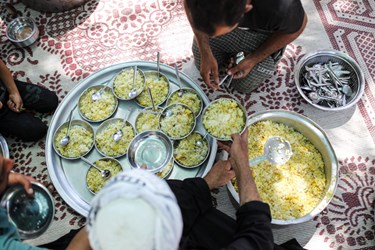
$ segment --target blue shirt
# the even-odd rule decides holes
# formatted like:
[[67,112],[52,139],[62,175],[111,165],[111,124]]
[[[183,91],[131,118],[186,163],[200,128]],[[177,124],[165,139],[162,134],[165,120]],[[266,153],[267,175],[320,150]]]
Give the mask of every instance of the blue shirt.
[[16,227],[15,227],[13,223],[10,222],[8,218],[7,212],[4,207],[0,207],[0,249],[3,250],[42,250],[46,248],[41,248],[29,245],[22,242]]

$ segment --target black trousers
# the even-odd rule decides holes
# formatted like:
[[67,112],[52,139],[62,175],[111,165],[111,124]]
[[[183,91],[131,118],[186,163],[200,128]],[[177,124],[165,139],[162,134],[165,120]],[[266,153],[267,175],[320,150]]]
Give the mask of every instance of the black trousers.
[[23,107],[27,110],[19,113],[14,112],[10,110],[6,103],[7,103],[9,94],[7,92],[2,82],[0,82],[0,86],[3,87],[4,92],[4,99],[2,100],[3,106],[0,110],[0,133],[7,135],[13,135],[24,141],[37,141],[45,136],[48,129],[47,125],[38,118],[37,119],[31,111],[34,111],[42,113],[49,113],[54,111],[58,105],[58,98],[55,93],[47,89],[34,84],[27,83],[15,80],[16,85],[23,101]]

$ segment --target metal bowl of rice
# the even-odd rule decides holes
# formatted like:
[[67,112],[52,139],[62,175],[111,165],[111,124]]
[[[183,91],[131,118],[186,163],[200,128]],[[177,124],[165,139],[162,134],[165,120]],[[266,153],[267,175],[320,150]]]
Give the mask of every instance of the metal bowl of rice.
[[[283,225],[302,223],[312,219],[321,212],[330,202],[335,192],[338,180],[338,165],[336,156],[327,136],[323,130],[318,124],[306,117],[291,111],[276,110],[259,112],[249,117],[248,123],[249,129],[249,158],[263,153],[263,148],[265,140],[272,136],[281,136],[289,141],[292,148],[293,154],[289,161],[284,164],[276,166],[266,161],[252,167],[252,172],[260,195],[263,201],[269,204],[271,208],[272,220],[272,224]],[[227,184],[227,188],[236,201],[239,202],[239,196],[234,186],[236,181],[232,181],[231,183]]]
[[134,67],[127,67],[120,71],[112,80],[112,86],[113,93],[118,99],[123,100],[131,100],[135,98],[141,94],[144,89],[145,83],[145,76],[143,72],[143,71],[138,68],[137,67],[136,79],[135,83],[136,95],[130,99],[129,94],[133,87],[133,77]]
[[194,168],[200,166],[206,160],[209,155],[210,150],[210,146],[208,141],[206,137],[205,137],[200,133],[195,131],[187,137],[181,140],[174,141],[173,150],[173,156],[176,163],[181,166],[187,168]]
[[178,89],[171,93],[167,100],[167,105],[175,104],[176,103],[180,103],[185,105],[192,109],[194,111],[195,117],[197,117],[201,114],[203,107],[203,102],[201,96],[194,89],[190,88],[182,88],[183,94],[181,97],[178,95],[179,91],[179,89]]
[[149,130],[158,130],[159,128],[159,117],[164,108],[159,107],[154,107],[156,108],[155,112],[152,107],[147,107],[140,111],[137,116],[135,122],[135,128],[137,132],[138,133]]
[[177,103],[176,104],[172,104],[164,108],[164,109],[159,117],[159,129],[169,136],[173,140],[179,140],[184,138],[190,135],[194,129],[196,125],[196,119],[193,110],[189,107],[183,104]]
[[70,129],[69,133],[70,139],[68,144],[64,146],[60,145],[60,141],[66,134],[69,122],[66,122],[59,126],[57,130],[54,132],[53,141],[53,147],[56,153],[61,157],[67,159],[77,159],[89,153],[94,145],[94,130],[92,126],[88,122],[81,120],[72,120]]
[[204,128],[209,135],[221,141],[231,141],[231,135],[237,133],[241,133],[245,130],[246,126],[247,114],[245,109],[240,103],[233,99],[227,98],[221,98],[212,102],[203,110],[202,117],[202,123]]
[[[117,158],[125,155],[127,151],[129,144],[136,134],[135,130],[131,123],[127,120],[124,127],[123,126],[124,118],[111,118],[111,119],[104,121],[98,128],[95,134],[95,146],[99,153],[104,156]],[[115,141],[113,135],[113,134],[121,128],[123,135],[119,141]]]
[[[105,120],[110,117],[114,114],[118,107],[118,99],[114,95],[111,88],[107,86],[98,85],[87,88],[81,95],[78,102],[78,107],[79,113],[82,118],[90,122],[100,122]],[[92,94],[96,93],[97,91],[101,91],[101,97],[97,100],[92,100]]]
[[155,174],[162,179],[168,179],[169,176],[173,169],[174,165],[174,160],[172,159],[167,165],[167,166],[157,173]]
[[[101,176],[101,172],[94,168],[95,167],[90,166],[87,170],[85,177],[86,181],[86,186],[89,191],[94,195],[98,193],[99,191],[105,184],[110,178],[106,179]],[[111,173],[111,177],[115,176],[124,170],[124,169],[120,162],[117,160],[113,158],[109,157],[105,157],[99,159],[92,163],[95,165],[100,169],[103,170],[109,170]]]
[[128,160],[130,164],[133,168],[142,168],[153,173],[157,173],[163,171],[173,159],[172,158],[173,150],[173,146],[172,142],[166,134],[161,131],[153,130],[142,132],[135,136],[128,148]]
[[135,98],[135,101],[139,106],[144,107],[151,107],[152,103],[148,93],[147,88],[150,88],[154,103],[155,107],[156,106],[163,104],[166,100],[169,94],[170,90],[170,85],[169,80],[166,76],[161,73],[160,72],[160,77],[158,77],[158,73],[155,71],[146,71],[144,72],[145,78],[145,85],[144,90],[140,94],[139,96]]

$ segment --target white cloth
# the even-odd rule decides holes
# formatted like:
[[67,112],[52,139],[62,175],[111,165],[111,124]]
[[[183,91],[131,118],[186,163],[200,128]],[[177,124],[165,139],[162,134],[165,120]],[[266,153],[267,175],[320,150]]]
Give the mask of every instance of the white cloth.
[[177,250],[182,233],[183,222],[180,209],[178,206],[176,198],[166,182],[153,174],[141,169],[135,169],[122,172],[109,180],[92,201],[87,221],[87,226],[90,244],[94,250],[114,250],[118,249],[145,250]]

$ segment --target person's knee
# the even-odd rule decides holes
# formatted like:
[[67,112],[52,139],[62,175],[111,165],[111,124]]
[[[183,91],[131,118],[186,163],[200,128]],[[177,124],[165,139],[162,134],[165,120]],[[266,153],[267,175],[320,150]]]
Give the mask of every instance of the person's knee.
[[24,123],[24,127],[19,130],[15,136],[16,136],[20,139],[27,142],[32,141],[37,141],[43,138],[46,134],[48,130],[48,126],[45,124],[40,120],[36,118],[34,120],[28,121]]
[[45,101],[47,105],[44,106],[42,110],[39,110],[39,112],[45,113],[54,112],[58,106],[59,102],[57,95],[56,96],[55,92],[47,90],[49,91],[44,95]]

